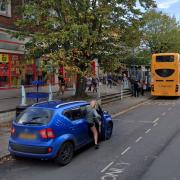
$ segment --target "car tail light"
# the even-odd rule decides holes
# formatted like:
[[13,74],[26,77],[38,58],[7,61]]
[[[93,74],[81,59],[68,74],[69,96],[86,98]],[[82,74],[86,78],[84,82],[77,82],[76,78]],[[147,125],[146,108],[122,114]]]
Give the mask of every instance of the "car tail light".
[[52,139],[56,137],[55,136],[52,129],[50,128],[47,129],[47,134],[48,138]]
[[175,91],[178,92],[179,89],[179,85],[176,85],[176,87]]
[[47,150],[48,153],[51,153],[52,152],[52,148],[50,146]]
[[15,133],[15,128],[13,127],[11,127],[11,135],[14,135]]
[[41,137],[44,139],[51,139],[55,138],[55,135],[52,129],[51,128],[47,128],[47,129],[40,130],[40,132],[39,132]]
[[41,137],[44,139],[45,139],[49,138],[47,136],[46,129],[44,129],[39,132]]
[[151,90],[154,91],[154,85],[151,85]]

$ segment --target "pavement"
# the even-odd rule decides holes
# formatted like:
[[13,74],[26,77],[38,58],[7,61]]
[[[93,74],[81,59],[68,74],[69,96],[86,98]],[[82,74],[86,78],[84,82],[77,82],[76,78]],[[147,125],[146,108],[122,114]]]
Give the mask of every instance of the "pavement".
[[[145,101],[150,98],[150,94],[148,92],[145,96],[141,96],[137,98],[133,97],[124,98],[124,99],[116,101],[103,105],[103,109],[107,111],[112,115],[115,115],[116,113],[123,112],[129,108],[130,108],[140,103]],[[1,159],[5,156],[9,154],[8,149],[8,139],[10,135],[10,131],[11,123],[10,121],[6,122],[1,122],[0,125],[0,159]],[[115,93],[115,90],[114,91]]]
[[[0,93],[0,113],[4,111],[15,109],[17,105],[21,104],[21,89],[17,89],[3,90],[1,88]],[[54,99],[60,99],[69,97],[74,95],[74,90],[71,88],[67,88],[65,91],[64,95],[59,95],[58,97],[56,93],[58,90],[58,86],[56,85],[54,86],[52,86],[53,98]],[[114,86],[111,88],[110,88],[105,85],[101,85],[100,88],[101,95],[111,94],[120,92],[121,90],[120,86]],[[39,88],[39,92],[47,92],[48,94],[48,86],[44,86],[44,87]],[[36,90],[36,88],[25,88],[26,93],[29,92],[35,92]],[[92,96],[97,97],[97,93],[89,92],[87,92],[89,96]],[[27,99],[27,104],[31,104],[36,102],[36,98],[35,100],[31,100]],[[39,101],[43,101],[48,99],[42,99]]]
[[[16,89],[12,90],[0,90],[0,123],[9,121],[9,119],[12,119],[15,115],[15,110],[17,106],[21,104],[21,94],[20,89]],[[56,91],[57,93],[58,88],[57,86],[53,86],[53,98],[54,100],[59,99],[57,100],[61,99],[63,100],[73,96],[74,92],[73,89],[67,88],[64,94],[65,95],[59,95],[58,97]],[[111,88],[108,87],[104,85],[101,85],[100,88],[100,95],[107,95],[116,93],[120,93],[121,89],[119,86],[114,86]],[[88,96],[92,98],[96,99],[98,95],[97,93],[89,92],[87,92]],[[41,92],[48,92],[48,87],[43,87],[38,90]],[[29,100],[27,99],[26,103],[29,104],[37,103],[36,102],[36,100]],[[30,92],[30,91],[34,92],[32,88],[26,88],[26,92]],[[40,99],[39,102],[48,100],[46,99]]]
[[[43,161],[31,159],[24,159],[20,161],[10,160],[0,165],[0,176],[2,180],[24,180],[22,179],[31,180],[31,179],[38,180],[46,180],[50,179],[55,180],[61,179],[74,180],[135,180],[179,180],[180,178],[179,168],[180,162],[180,155],[179,151],[180,147],[180,123],[179,118],[180,98],[155,98],[144,102],[144,103],[134,109],[114,118],[114,129],[112,139],[100,143],[100,149],[96,150],[91,146],[81,151],[80,153],[76,154],[71,163],[64,167],[57,167],[53,161]],[[108,107],[112,106],[113,110],[116,105],[109,104]]]

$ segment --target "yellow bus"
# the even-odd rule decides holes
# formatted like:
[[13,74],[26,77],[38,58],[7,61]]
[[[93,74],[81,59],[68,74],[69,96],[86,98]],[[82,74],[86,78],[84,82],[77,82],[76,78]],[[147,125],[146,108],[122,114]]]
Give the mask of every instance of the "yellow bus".
[[180,96],[180,55],[177,53],[160,53],[158,54],[154,54],[152,55],[151,70],[151,92],[152,96]]

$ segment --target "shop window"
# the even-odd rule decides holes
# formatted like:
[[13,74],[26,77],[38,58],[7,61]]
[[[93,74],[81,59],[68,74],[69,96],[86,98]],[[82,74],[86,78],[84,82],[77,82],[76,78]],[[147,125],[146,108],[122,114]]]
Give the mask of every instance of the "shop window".
[[8,17],[11,17],[11,1],[10,0],[6,1],[8,0],[1,0],[0,3],[0,15]]

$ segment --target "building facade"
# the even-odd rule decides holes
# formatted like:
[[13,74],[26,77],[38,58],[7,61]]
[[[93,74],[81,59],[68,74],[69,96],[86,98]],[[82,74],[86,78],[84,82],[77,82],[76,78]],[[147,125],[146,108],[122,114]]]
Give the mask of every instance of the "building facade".
[[[27,86],[32,85],[32,81],[39,79],[45,81],[50,80],[51,84],[55,84],[58,83],[58,75],[61,70],[61,73],[65,79],[67,83],[68,87],[72,87],[75,81],[75,75],[70,74],[64,71],[64,67],[61,67],[59,71],[58,66],[56,70],[51,70],[53,68],[49,68],[50,70],[48,73],[44,71],[40,68],[40,64],[41,64],[39,59],[25,59],[25,44],[31,39],[28,36],[23,42],[13,37],[11,32],[16,32],[17,30],[15,24],[16,20],[23,17],[22,15],[17,13],[18,6],[21,6],[29,0],[0,0],[0,90],[6,88],[14,88],[19,87],[19,85],[23,84]],[[97,67],[95,65],[94,60],[92,63],[92,70],[94,75]]]
[[16,87],[20,84],[21,84],[22,79],[24,79],[24,83],[29,84],[35,77],[36,67],[34,61],[32,60],[25,62],[24,57],[24,52],[25,44],[28,40],[28,38],[24,41],[20,41],[15,38],[12,38],[12,35],[8,32],[11,31],[16,31],[15,22],[20,16],[17,15],[16,11],[16,7],[22,5],[22,0],[10,0],[12,1],[1,0],[0,3],[0,88],[7,88]]

